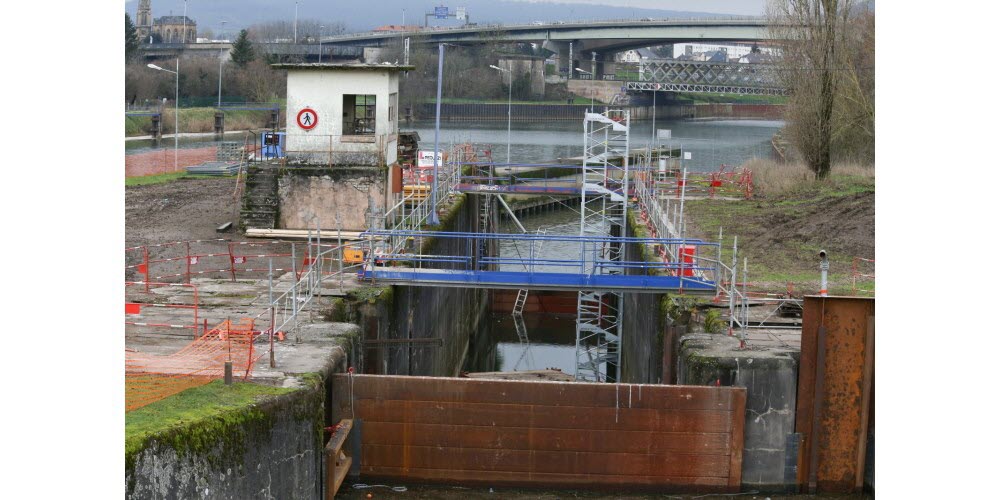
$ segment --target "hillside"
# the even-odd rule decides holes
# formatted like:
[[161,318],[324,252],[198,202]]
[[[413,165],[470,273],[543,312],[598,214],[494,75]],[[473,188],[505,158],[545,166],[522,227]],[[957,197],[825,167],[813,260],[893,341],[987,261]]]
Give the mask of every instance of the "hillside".
[[785,292],[787,282],[792,282],[797,294],[817,292],[819,287],[819,250],[825,249],[830,257],[830,294],[851,292],[851,271],[854,257],[875,259],[875,186],[873,169],[836,169],[830,179],[818,182],[802,180],[807,175],[801,167],[756,165],[757,193],[752,201],[696,200],[686,204],[685,211],[692,236],[698,236],[709,241],[717,241],[720,225],[724,231],[723,262],[732,263],[732,236],[739,236],[739,268],[742,273],[743,257],[748,259],[748,281],[754,284],[752,291]]

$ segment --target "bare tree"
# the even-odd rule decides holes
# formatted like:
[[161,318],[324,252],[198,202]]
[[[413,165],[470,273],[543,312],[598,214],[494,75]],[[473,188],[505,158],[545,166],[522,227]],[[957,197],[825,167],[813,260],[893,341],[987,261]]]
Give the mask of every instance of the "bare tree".
[[[281,42],[290,43],[295,42],[300,43],[315,42],[320,36],[330,36],[342,34],[346,31],[345,23],[338,21],[324,21],[312,19],[298,20],[297,28],[293,22],[284,20],[272,21],[253,25],[248,28],[251,40],[260,43],[264,42],[269,43]],[[292,40],[297,31],[298,41]]]
[[783,43],[779,74],[791,94],[788,104],[788,130],[789,139],[818,178],[825,178],[830,172],[832,146],[838,131],[837,121],[843,124],[843,108],[835,109],[846,100],[840,94],[848,80],[850,55],[849,34],[852,30],[853,0],[772,0],[768,9],[771,37]]

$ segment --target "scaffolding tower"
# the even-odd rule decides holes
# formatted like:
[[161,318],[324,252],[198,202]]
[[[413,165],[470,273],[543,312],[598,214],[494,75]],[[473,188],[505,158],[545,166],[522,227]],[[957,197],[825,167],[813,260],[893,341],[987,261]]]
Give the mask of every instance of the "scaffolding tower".
[[[624,236],[626,224],[629,174],[629,111],[609,110],[602,113],[586,113],[584,121],[584,150],[582,170],[580,217],[580,236],[609,235],[613,237]],[[576,330],[576,362],[575,379],[605,382],[620,380],[623,293],[581,289],[578,293]],[[581,273],[588,275],[617,274],[621,268],[607,265],[624,261],[624,249],[621,243],[610,241],[601,243],[581,243]]]

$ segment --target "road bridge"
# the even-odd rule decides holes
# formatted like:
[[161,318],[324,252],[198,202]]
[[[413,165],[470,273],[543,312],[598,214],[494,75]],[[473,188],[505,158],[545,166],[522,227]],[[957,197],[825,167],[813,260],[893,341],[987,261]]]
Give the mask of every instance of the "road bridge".
[[540,24],[471,26],[442,29],[438,28],[407,31],[358,33],[321,38],[321,44],[326,45],[381,47],[394,43],[401,38],[410,37],[412,43],[448,43],[460,45],[519,42],[543,43],[548,42],[574,43],[577,54],[593,51],[600,52],[616,52],[659,44],[693,42],[714,42],[769,41],[766,19],[755,17],[740,18],[631,20],[561,22]]

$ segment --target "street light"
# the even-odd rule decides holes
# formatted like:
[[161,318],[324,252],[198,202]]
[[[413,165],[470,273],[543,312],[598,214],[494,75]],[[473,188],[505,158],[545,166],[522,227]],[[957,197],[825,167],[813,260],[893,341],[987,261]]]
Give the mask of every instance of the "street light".
[[490,65],[490,68],[495,69],[499,71],[508,73],[509,83],[508,109],[507,154],[506,162],[508,166],[508,170],[511,163],[510,154],[511,139],[512,93],[513,75],[511,69],[511,63],[509,60],[508,63],[509,69],[504,69],[494,65]]
[[[223,64],[225,56],[224,55],[224,49],[220,49],[219,79],[218,86],[218,101],[217,106],[221,108],[221,89],[223,73]],[[221,21],[222,27],[223,32],[225,28],[226,21]]]
[[[593,73],[579,68],[574,68],[575,70],[576,71],[593,76]],[[591,112],[594,112],[594,92],[592,89],[591,93],[592,99],[591,108]]]
[[321,63],[322,61],[322,41],[323,31],[325,26],[324,25],[320,25],[319,46],[319,61],[317,62]]
[[175,139],[174,171],[178,171],[178,147],[179,125],[179,56],[175,64],[176,71],[173,71],[163,68],[151,63],[147,64],[149,68],[175,74],[175,131],[174,135]]

